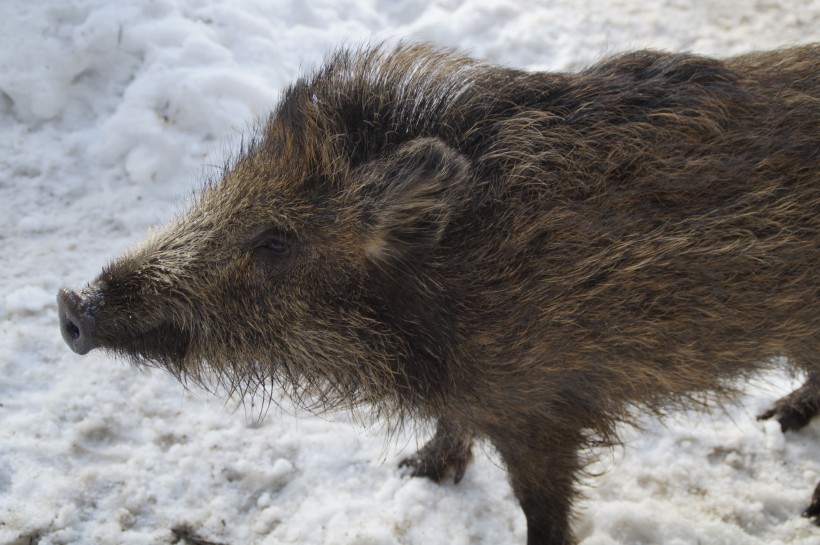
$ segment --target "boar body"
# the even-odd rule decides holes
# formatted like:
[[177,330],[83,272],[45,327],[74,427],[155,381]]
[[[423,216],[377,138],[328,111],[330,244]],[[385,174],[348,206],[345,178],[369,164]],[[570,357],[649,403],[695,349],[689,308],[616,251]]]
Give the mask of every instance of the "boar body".
[[437,436],[406,463],[417,476],[462,478],[474,438],[488,438],[501,454],[527,519],[529,545],[573,543],[569,520],[575,481],[590,446],[617,443],[616,426],[641,410],[658,411],[732,396],[735,381],[784,360],[808,374],[807,384],[763,416],[779,418],[784,430],[804,426],[820,409],[820,47],[810,46],[720,60],[647,51],[618,55],[577,74],[533,73],[491,66],[425,45],[405,45],[337,51],[320,70],[292,85],[254,138],[186,213],[112,264],[80,293],[63,290],[58,297],[63,335],[77,353],[100,347],[195,381],[219,380],[240,394],[280,386],[304,404],[319,409],[370,405],[389,418],[438,418]]

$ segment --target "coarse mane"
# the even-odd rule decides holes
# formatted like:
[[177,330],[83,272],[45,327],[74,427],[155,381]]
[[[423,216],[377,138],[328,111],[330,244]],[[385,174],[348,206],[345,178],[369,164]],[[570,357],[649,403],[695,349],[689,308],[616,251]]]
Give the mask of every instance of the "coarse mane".
[[393,48],[377,47],[338,50],[330,55],[324,66],[308,77],[300,79],[287,90],[274,116],[287,126],[302,127],[310,125],[305,118],[321,114],[323,131],[328,140],[344,140],[343,154],[355,165],[382,150],[419,136],[436,136],[454,146],[462,136],[463,114],[471,110],[469,105],[485,93],[481,81],[489,67],[479,62],[446,50],[439,50],[424,44],[400,44]]

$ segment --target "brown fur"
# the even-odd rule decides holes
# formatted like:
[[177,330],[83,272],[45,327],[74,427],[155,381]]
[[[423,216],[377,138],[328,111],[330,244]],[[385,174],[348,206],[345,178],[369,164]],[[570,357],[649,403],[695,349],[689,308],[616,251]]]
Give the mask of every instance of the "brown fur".
[[63,290],[59,298],[64,335],[79,353],[99,346],[201,382],[213,376],[240,393],[281,386],[309,407],[324,408],[370,404],[390,418],[439,418],[435,440],[406,462],[420,476],[463,475],[474,436],[488,438],[500,452],[527,518],[529,545],[573,543],[568,517],[586,446],[617,441],[614,427],[637,407],[655,411],[732,393],[732,381],[767,367],[780,355],[810,376],[803,390],[774,409],[786,429],[806,424],[820,407],[820,49],[809,46],[718,61],[691,55],[644,51],[616,56],[577,74],[532,73],[490,66],[420,44],[336,52],[320,70],[290,87],[255,139],[182,217],[107,268],[81,295]]

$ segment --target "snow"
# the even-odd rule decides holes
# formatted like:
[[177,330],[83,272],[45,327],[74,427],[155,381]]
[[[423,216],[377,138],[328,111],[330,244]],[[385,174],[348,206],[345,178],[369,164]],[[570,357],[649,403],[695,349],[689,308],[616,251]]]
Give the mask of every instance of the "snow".
[[[525,523],[495,454],[484,444],[460,485],[407,478],[395,466],[426,437],[337,414],[316,417],[297,412],[285,402],[259,422],[260,409],[183,387],[164,372],[139,370],[95,352],[81,359],[70,352],[59,336],[54,295],[60,286],[82,287],[109,260],[178,211],[199,179],[223,163],[255,118],[265,115],[285,85],[338,44],[407,37],[455,47],[493,62],[533,69],[577,69],[609,53],[640,47],[688,50],[717,57],[820,39],[820,4],[817,0],[605,2],[588,0],[520,1],[255,0],[223,2],[216,0],[33,0],[0,4],[0,544],[173,544],[174,529],[222,544],[489,544],[525,542]],[[775,422],[759,423],[753,417],[800,381],[775,374],[755,383],[738,405],[703,413],[677,414],[661,423],[646,417],[640,430],[624,429],[625,448],[605,453],[592,469],[605,475],[586,481],[574,526],[582,544],[819,544],[820,531],[798,516],[820,476],[820,422],[784,437]]]

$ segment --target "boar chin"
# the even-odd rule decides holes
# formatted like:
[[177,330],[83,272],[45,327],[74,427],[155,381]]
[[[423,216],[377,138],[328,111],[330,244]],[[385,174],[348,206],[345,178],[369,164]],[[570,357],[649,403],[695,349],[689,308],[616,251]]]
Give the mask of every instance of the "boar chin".
[[164,324],[127,339],[119,339],[114,342],[102,344],[106,349],[129,360],[135,364],[168,369],[176,375],[184,374],[191,344],[190,336],[179,328],[172,325]]

